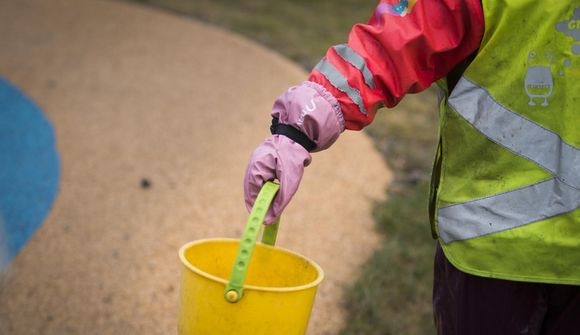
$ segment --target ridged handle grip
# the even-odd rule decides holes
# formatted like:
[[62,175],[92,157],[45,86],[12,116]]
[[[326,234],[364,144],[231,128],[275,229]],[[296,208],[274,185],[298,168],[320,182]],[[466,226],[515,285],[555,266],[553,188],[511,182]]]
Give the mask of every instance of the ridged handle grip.
[[[234,263],[232,273],[224,294],[225,299],[231,303],[236,303],[243,297],[243,285],[247,272],[253,251],[263,222],[267,212],[275,196],[279,189],[279,185],[272,182],[266,182],[262,188],[257,197],[247,222]],[[271,245],[275,244],[279,223],[279,218],[273,225],[267,225],[263,233],[262,242]]]

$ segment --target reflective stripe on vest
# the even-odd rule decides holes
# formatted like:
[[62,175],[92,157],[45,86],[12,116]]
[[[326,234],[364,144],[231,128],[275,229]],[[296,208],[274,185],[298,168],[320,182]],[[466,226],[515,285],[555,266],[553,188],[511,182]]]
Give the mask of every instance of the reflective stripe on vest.
[[517,114],[496,102],[486,90],[463,77],[453,91],[449,99],[449,105],[468,122],[489,139],[499,145],[537,164],[553,173],[556,177],[536,184],[484,198],[440,208],[438,212],[438,224],[442,240],[446,243],[474,238],[526,225],[575,210],[580,206],[580,150],[563,141],[561,137],[547,129]]
[[349,85],[345,76],[336,69],[336,67],[330,63],[327,59],[323,58],[315,67],[315,69],[325,76],[326,79],[336,88],[344,93],[359,107],[359,111],[366,116],[368,116],[363,100],[359,91]]
[[370,70],[368,68],[366,62],[362,56],[361,56],[346,44],[342,44],[340,45],[334,46],[334,50],[347,62],[359,70],[362,74],[366,85],[373,89],[375,88],[373,77],[374,77]]

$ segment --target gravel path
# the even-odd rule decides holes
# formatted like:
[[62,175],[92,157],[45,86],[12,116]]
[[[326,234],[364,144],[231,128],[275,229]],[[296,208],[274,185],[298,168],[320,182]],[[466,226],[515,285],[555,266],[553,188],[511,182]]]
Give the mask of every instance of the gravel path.
[[[242,176],[249,153],[268,133],[269,111],[274,98],[288,87],[302,81],[306,74],[297,66],[278,55],[240,37],[194,21],[126,3],[82,0],[0,0],[0,73],[36,101],[55,126],[62,165],[60,191],[50,216],[0,279],[0,334],[175,334],[180,267],[176,252],[184,242],[211,237],[239,237],[247,216],[242,199]],[[328,334],[340,328],[345,317],[340,307],[342,287],[356,278],[358,266],[372,253],[378,241],[370,214],[373,200],[382,197],[390,175],[369,139],[361,133],[346,133],[332,150],[315,155],[296,197],[285,213],[278,244],[307,255],[324,267],[327,277],[318,294],[309,334]],[[148,189],[141,186],[143,177],[152,183]]]

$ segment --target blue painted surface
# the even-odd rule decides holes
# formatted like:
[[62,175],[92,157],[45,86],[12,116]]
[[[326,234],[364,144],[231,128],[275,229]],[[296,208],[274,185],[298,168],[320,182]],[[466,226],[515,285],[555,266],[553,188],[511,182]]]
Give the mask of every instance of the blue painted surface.
[[49,212],[57,193],[60,173],[60,163],[55,144],[55,138],[53,128],[38,106],[19,90],[4,79],[0,77],[0,269],[17,254],[43,222]]

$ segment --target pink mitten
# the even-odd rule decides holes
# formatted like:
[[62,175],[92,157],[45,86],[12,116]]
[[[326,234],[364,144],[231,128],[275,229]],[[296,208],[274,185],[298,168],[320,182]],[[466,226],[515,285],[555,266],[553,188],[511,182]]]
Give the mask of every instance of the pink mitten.
[[291,199],[298,188],[305,167],[311,163],[311,157],[308,151],[314,152],[324,150],[334,143],[344,128],[344,120],[338,103],[335,98],[321,86],[312,82],[305,82],[300,85],[291,88],[279,97],[273,106],[272,115],[274,119],[271,130],[273,135],[265,140],[263,144],[257,147],[252,154],[244,178],[244,188],[246,207],[250,211],[258,194],[264,182],[276,179],[280,182],[280,189],[265,219],[265,223],[270,224],[280,215]]
[[252,208],[254,202],[263,184],[267,181],[277,179],[280,184],[280,188],[265,218],[265,224],[272,224],[289,202],[293,195],[296,191],[302,178],[304,167],[310,164],[311,158],[310,154],[299,144],[282,135],[273,135],[267,139],[259,146],[253,152],[244,177],[244,189],[246,204],[248,211]]

